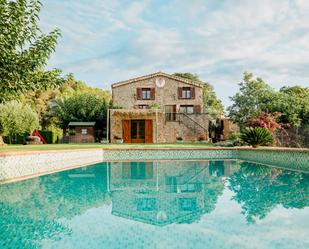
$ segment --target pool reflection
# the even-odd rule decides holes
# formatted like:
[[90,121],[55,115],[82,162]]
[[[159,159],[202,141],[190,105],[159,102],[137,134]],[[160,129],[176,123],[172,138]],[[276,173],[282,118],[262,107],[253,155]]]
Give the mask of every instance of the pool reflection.
[[236,161],[212,161],[187,162],[179,161],[165,162],[122,162],[109,164],[109,190],[113,204],[112,209],[112,214],[118,216],[130,219],[160,226],[175,223],[191,223],[198,220],[203,214],[211,212],[215,207],[216,201],[221,194],[224,188],[224,182],[226,178],[238,169]]
[[86,167],[65,171],[54,174],[0,186],[0,248],[33,248],[40,248],[41,240],[58,240],[59,236],[70,235],[72,231],[69,222],[91,210],[99,213],[102,209],[107,210],[115,217],[154,225],[159,227],[174,223],[174,224],[198,222],[203,215],[213,213],[219,198],[229,191],[232,195],[230,202],[237,202],[240,206],[242,215],[246,218],[246,223],[254,223],[265,218],[276,207],[280,205],[286,209],[294,208],[301,209],[309,206],[309,174],[241,161],[157,161],[155,162],[116,162],[102,163]]

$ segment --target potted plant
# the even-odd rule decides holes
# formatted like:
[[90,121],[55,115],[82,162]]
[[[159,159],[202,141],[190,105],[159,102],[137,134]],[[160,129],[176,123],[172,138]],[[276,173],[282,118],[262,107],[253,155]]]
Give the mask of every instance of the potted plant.
[[123,143],[123,139],[120,137],[116,135],[114,137],[116,143],[120,144]]
[[201,135],[200,137],[199,135],[198,141],[202,143],[205,143],[209,141],[207,140],[205,135]]
[[177,143],[183,143],[183,138],[179,136],[177,136],[176,139]]

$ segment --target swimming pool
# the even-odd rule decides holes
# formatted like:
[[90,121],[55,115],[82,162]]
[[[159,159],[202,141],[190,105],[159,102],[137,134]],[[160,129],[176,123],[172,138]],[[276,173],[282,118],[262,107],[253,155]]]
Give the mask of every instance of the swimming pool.
[[239,160],[195,161],[165,161],[129,162],[106,162],[17,182],[0,186],[0,248],[123,248],[268,248],[309,248],[308,232],[309,198],[309,173],[294,171]]

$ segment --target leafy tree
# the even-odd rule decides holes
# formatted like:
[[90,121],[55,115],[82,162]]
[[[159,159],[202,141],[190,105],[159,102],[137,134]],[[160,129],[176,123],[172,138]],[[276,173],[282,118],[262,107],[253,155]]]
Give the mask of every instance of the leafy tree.
[[263,110],[267,109],[266,105],[272,98],[274,91],[260,78],[253,79],[253,74],[245,72],[244,74],[243,81],[239,84],[240,88],[240,92],[236,93],[231,99],[233,103],[228,109],[229,115],[233,120],[235,122],[239,124],[243,128],[245,124],[250,118],[258,116]]
[[290,124],[294,127],[304,127],[309,125],[309,87],[294,86],[292,87],[285,87],[281,88],[279,92],[275,93],[272,99],[267,105],[268,110],[272,112],[279,112],[282,114],[279,118],[280,122],[286,124]]
[[52,112],[55,116],[59,119],[61,127],[66,128],[70,121],[98,121],[104,123],[105,121],[109,104],[106,100],[95,95],[90,93],[86,93],[82,94],[77,94],[71,97],[66,98],[57,100]]
[[40,122],[43,128],[54,129],[57,127],[58,119],[54,116],[54,112],[51,110],[56,104],[56,100],[63,99],[76,95],[83,94],[90,94],[98,97],[99,98],[104,99],[106,103],[110,103],[111,99],[111,95],[110,91],[103,90],[98,88],[94,88],[87,85],[82,81],[77,81],[71,73],[65,77],[63,84],[59,86],[45,90],[28,91],[26,94],[22,95],[21,100],[24,103],[30,104],[34,110],[39,114]]
[[228,107],[229,116],[243,128],[246,122],[253,118],[258,118],[263,113],[278,113],[282,114],[278,118],[278,122],[283,124],[290,125],[294,127],[304,127],[309,125],[309,88],[307,87],[296,86],[290,87],[282,87],[279,91],[275,91],[260,78],[254,79],[252,73],[244,73],[243,82],[240,83],[240,91],[234,95],[231,99],[233,103],[230,107]]
[[187,79],[195,81],[197,81],[201,82],[201,80],[200,80],[198,75],[197,74],[193,74],[188,72],[186,73],[181,73],[177,72],[172,75]]
[[0,0],[0,102],[8,101],[15,98],[21,94],[29,90],[42,89],[61,83],[60,70],[44,71],[44,66],[47,60],[55,48],[60,32],[57,28],[48,34],[43,34],[38,25],[40,8],[42,3],[38,0],[18,0],[14,1],[6,0]]
[[30,133],[39,126],[39,122],[37,114],[33,111],[29,105],[24,105],[17,101],[14,100],[0,105],[0,119],[1,135],[8,136],[11,144],[13,135],[14,134],[19,133],[23,133],[25,132]]
[[213,86],[208,83],[204,83],[203,90],[203,108],[205,112],[210,114],[210,116],[214,119],[221,116],[224,112],[224,108],[222,103],[221,100],[218,99],[214,90]]
[[221,101],[217,98],[216,94],[213,87],[210,83],[204,82],[202,82],[199,78],[197,74],[193,74],[188,72],[186,73],[174,73],[173,75],[187,79],[200,82],[203,83],[203,107],[204,111],[208,113],[214,119],[220,116],[224,113],[224,108]]

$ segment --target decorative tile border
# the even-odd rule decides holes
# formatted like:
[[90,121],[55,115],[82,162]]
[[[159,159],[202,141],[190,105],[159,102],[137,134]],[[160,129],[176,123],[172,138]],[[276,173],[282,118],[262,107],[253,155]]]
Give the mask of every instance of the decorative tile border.
[[131,149],[90,149],[62,151],[46,151],[34,152],[12,153],[0,154],[0,183],[10,182],[52,173],[73,168],[92,164],[104,161],[134,161],[157,160],[207,160],[230,159],[237,159],[255,162],[275,166],[305,171],[309,171],[309,150],[283,149],[260,149],[238,148],[185,148],[179,149],[175,148],[137,149],[129,148]]
[[0,184],[3,183],[18,180],[34,177],[76,167],[81,166],[102,162],[102,150],[79,150],[75,151],[64,151],[44,152],[29,154],[2,156],[0,158]]
[[265,150],[246,150],[238,149],[238,159],[257,162],[259,163],[282,167],[286,168],[303,170],[305,171],[309,171],[309,152],[297,151],[293,151]]
[[174,150],[166,149],[145,150],[135,149],[131,149],[129,150],[104,150],[103,155],[104,161],[113,161],[136,160],[140,160],[138,161],[147,160],[195,160],[218,159],[232,159],[237,157],[237,150],[226,150],[228,149],[220,150],[216,149],[208,150],[210,149],[204,150],[198,149],[172,149]]
[[122,150],[118,149],[114,150],[104,150],[103,155],[104,161],[124,161],[137,160],[141,161],[146,160],[200,160],[223,159],[236,159],[252,161],[260,163],[294,169],[309,171],[309,150],[281,149],[263,149],[223,148],[209,148],[205,149],[156,149],[152,150],[136,149],[128,149]]

